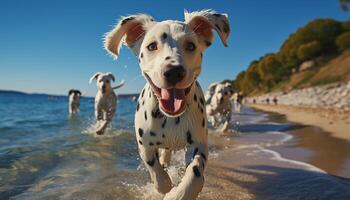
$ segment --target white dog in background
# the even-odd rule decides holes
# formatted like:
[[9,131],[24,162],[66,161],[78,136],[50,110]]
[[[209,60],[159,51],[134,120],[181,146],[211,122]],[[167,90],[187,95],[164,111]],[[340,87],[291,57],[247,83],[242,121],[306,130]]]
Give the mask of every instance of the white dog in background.
[[206,108],[209,119],[213,127],[217,127],[219,125],[219,121],[223,124],[222,129],[221,127],[220,132],[226,133],[230,128],[230,122],[231,118],[232,106],[231,98],[233,94],[233,89],[230,83],[216,83],[215,85],[211,85],[208,90],[214,91],[210,97],[206,100],[210,99],[210,101],[207,101],[207,105]]
[[71,91],[70,89],[68,93],[69,101],[69,113],[71,114],[75,114],[79,112],[80,98],[82,94],[81,93],[79,90],[71,89]]
[[[150,16],[143,14],[128,16],[120,20],[113,30],[106,35],[105,47],[116,59],[119,54],[119,50],[122,44],[128,46],[138,58],[140,67],[147,82],[139,97],[135,117],[135,127],[140,156],[148,170],[157,190],[165,195],[164,199],[183,200],[189,200],[196,199],[204,184],[204,171],[208,156],[207,125],[204,96],[197,79],[201,71],[202,60],[204,51],[210,46],[214,36],[213,29],[217,32],[225,47],[230,30],[227,14],[221,14],[208,10],[199,12],[185,13],[185,22],[170,20],[157,22]],[[174,186],[168,174],[164,168],[169,164],[171,152],[186,148],[186,170],[184,176],[178,186]]]
[[107,127],[111,122],[115,114],[117,103],[117,97],[115,93],[114,94],[114,89],[120,88],[124,85],[124,81],[121,82],[121,83],[114,87],[111,86],[111,81],[115,82],[115,78],[112,73],[104,73],[98,72],[92,76],[90,80],[90,84],[93,80],[96,80],[98,89],[98,91],[95,97],[95,115],[98,123],[98,127],[96,132],[98,135],[102,135],[105,131]]

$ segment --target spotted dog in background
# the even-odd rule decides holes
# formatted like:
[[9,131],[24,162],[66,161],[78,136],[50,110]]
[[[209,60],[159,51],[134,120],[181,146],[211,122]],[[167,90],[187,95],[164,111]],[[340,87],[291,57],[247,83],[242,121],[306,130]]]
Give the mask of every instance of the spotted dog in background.
[[71,114],[75,114],[79,112],[80,98],[82,94],[81,93],[79,90],[71,89],[71,91],[70,89],[68,93],[69,101],[69,113]]
[[[208,157],[207,124],[204,96],[197,79],[201,71],[201,65],[204,51],[210,46],[214,36],[213,29],[217,32],[226,47],[230,30],[227,14],[219,14],[209,10],[185,13],[185,22],[170,20],[157,22],[150,16],[144,14],[128,16],[120,20],[113,30],[107,33],[105,40],[105,48],[117,59],[122,44],[128,46],[138,58],[139,64],[147,83],[141,92],[138,100],[135,117],[135,123],[136,137],[139,149],[139,153],[149,172],[156,189],[161,193],[165,195],[164,199],[182,199],[187,200],[196,199],[204,184],[204,171]],[[171,156],[171,151],[175,151],[186,148],[186,170],[184,176],[178,185],[174,186],[168,174],[164,169],[169,163]]]
[[98,127],[96,132],[98,135],[102,135],[105,131],[107,127],[111,122],[115,114],[117,103],[117,97],[113,90],[122,87],[124,84],[123,80],[121,83],[114,87],[111,86],[111,81],[115,82],[115,78],[112,73],[104,73],[98,72],[92,76],[90,80],[90,84],[93,80],[96,80],[98,89],[98,91],[95,97],[95,115],[98,122]]
[[214,85],[210,89],[214,91],[206,107],[207,113],[209,117],[209,121],[210,121],[213,127],[217,127],[219,124],[220,120],[223,126],[219,131],[225,134],[230,128],[230,124],[232,109],[232,105],[231,98],[234,92],[232,87],[230,83],[218,83]]

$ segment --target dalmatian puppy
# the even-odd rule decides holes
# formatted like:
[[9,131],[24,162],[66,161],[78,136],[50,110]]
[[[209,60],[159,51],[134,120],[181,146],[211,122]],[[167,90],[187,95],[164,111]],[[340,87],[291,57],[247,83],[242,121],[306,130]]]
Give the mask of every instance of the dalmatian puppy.
[[211,83],[209,86],[205,96],[206,105],[210,104],[212,98],[214,94],[216,86],[220,83],[216,82],[215,83]]
[[216,84],[211,100],[209,104],[207,104],[207,113],[209,117],[209,121],[211,122],[213,127],[217,127],[218,123],[218,117],[222,120],[223,124],[223,126],[220,130],[220,132],[226,133],[230,128],[230,123],[232,107],[231,98],[233,94],[233,90],[231,84],[229,83],[218,83],[220,84]]
[[[204,51],[210,46],[214,36],[213,29],[217,32],[226,47],[230,30],[227,14],[219,14],[209,10],[185,13],[185,22],[170,20],[157,22],[150,16],[144,14],[128,16],[121,19],[111,32],[106,34],[105,47],[116,59],[119,54],[119,47],[123,44],[130,48],[138,58],[141,71],[147,82],[139,96],[135,116],[135,128],[140,157],[143,160],[157,191],[165,195],[164,199],[188,200],[196,199],[204,184],[204,171],[208,157],[207,124],[204,96],[197,79],[201,71],[201,64]],[[164,168],[168,166],[171,158],[171,151],[181,150],[186,149],[186,168],[185,173],[178,185],[174,186],[168,174]]]
[[71,89],[71,91],[70,89],[68,93],[69,103],[69,113],[71,114],[75,114],[79,112],[80,98],[82,94],[81,93],[79,90]]
[[95,97],[95,116],[98,122],[98,127],[96,132],[98,135],[102,135],[105,131],[108,126],[111,122],[114,116],[116,110],[117,102],[117,97],[115,93],[114,94],[114,89],[120,88],[124,85],[124,81],[121,82],[121,83],[114,87],[111,86],[111,81],[115,82],[115,78],[112,73],[104,73],[98,72],[92,76],[90,80],[90,84],[93,80],[96,80],[98,89],[98,91]]

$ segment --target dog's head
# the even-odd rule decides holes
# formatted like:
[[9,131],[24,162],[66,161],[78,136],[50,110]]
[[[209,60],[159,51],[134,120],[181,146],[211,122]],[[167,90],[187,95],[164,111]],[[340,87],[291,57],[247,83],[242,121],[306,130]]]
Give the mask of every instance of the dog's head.
[[126,17],[120,20],[113,30],[106,35],[105,42],[105,47],[116,59],[119,54],[119,50],[122,43],[129,47],[138,57],[140,66],[144,76],[151,86],[154,93],[157,97],[162,112],[169,116],[177,116],[184,112],[186,103],[186,98],[192,87],[191,87],[200,73],[203,53],[211,44],[214,36],[213,29],[218,33],[224,46],[227,46],[227,39],[230,33],[230,28],[227,14],[219,14],[209,10],[199,12],[185,13],[185,22],[169,20],[160,22],[156,22],[153,18],[147,15],[135,15]]
[[216,105],[220,105],[225,102],[230,101],[231,98],[234,92],[232,87],[230,83],[220,83],[216,85],[215,90],[213,95]]
[[97,72],[97,73],[93,75],[90,79],[90,83],[94,80],[96,80],[98,89],[101,93],[106,94],[108,94],[113,90],[111,86],[111,81],[115,82],[115,78],[112,73],[105,73]]
[[76,101],[79,100],[80,96],[82,95],[80,91],[79,90],[71,89],[70,91],[69,89],[68,96],[71,98],[73,98],[71,99]]

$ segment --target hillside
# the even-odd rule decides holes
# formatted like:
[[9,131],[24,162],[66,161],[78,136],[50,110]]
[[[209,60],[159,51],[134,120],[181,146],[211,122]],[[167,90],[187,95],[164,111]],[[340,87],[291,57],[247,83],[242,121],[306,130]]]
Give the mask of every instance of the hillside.
[[269,53],[257,60],[251,62],[247,69],[241,72],[237,75],[236,79],[232,81],[236,89],[243,92],[246,95],[256,95],[269,92],[294,89],[320,85],[336,82],[341,82],[350,80],[350,21],[341,22],[331,19],[316,19],[307,24],[303,27],[299,28],[296,32],[291,34],[282,45],[279,51],[275,53]]

